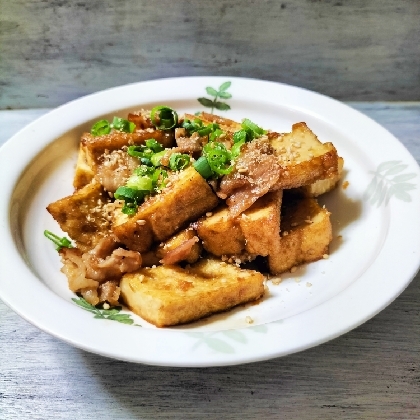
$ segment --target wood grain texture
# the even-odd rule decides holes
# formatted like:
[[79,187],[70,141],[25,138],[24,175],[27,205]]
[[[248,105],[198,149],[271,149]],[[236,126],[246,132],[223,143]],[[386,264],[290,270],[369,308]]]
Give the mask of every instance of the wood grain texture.
[[[8,420],[37,419],[180,419],[303,419],[420,419],[420,274],[389,307],[360,327],[332,341],[304,352],[264,362],[222,368],[192,369],[154,367],[115,361],[76,349],[40,331],[26,322],[0,302],[0,418]],[[416,159],[420,162],[420,103],[387,104],[350,103],[385,126],[404,143]],[[0,111],[0,126],[18,128],[19,115],[23,124],[46,111],[40,110],[26,111]],[[1,133],[0,144],[8,138]]]
[[140,0],[98,0],[82,1],[60,0],[0,0],[0,109],[52,107],[89,93],[118,85],[163,77],[205,75],[243,76],[284,82],[317,91],[342,100],[418,100],[420,96],[420,1],[414,0],[214,0],[209,2],[161,0],[157,3]]

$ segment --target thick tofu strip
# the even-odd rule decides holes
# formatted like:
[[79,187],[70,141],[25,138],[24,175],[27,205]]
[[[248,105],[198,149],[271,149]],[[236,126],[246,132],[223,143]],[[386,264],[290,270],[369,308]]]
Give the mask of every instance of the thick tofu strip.
[[135,272],[124,275],[120,283],[121,295],[129,308],[144,319],[158,327],[170,326],[190,322],[211,314],[229,309],[240,304],[259,299],[264,293],[264,276],[257,271],[241,269],[233,265],[210,259],[205,259],[196,264],[184,269],[178,266],[160,266],[153,268],[143,268]]
[[163,241],[168,239],[176,232],[185,226],[188,222],[196,220],[200,216],[216,207],[218,203],[218,199],[206,181],[192,166],[170,177],[169,185],[160,193],[148,200],[140,206],[136,215],[130,217],[118,210],[114,212],[113,232],[117,238],[129,248],[140,252],[147,251],[154,241]]

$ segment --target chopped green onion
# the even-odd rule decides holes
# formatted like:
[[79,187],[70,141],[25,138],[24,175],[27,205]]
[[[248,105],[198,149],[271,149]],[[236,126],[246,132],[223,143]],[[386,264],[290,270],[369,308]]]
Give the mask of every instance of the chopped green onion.
[[235,143],[234,144],[230,150],[232,159],[234,159],[238,157],[240,153],[242,145],[245,144],[245,141],[243,140],[240,141]]
[[267,133],[267,131],[263,129],[256,124],[252,122],[252,121],[248,119],[244,119],[242,122],[241,126],[243,130],[245,130],[247,134],[250,138],[248,141],[252,140],[261,136],[262,135]]
[[217,128],[210,134],[209,139],[210,141],[214,141],[223,134],[223,131],[219,128]]
[[153,176],[152,174],[153,190],[156,192],[160,192],[166,185],[166,180],[168,177],[168,172],[164,170],[159,168],[155,170]]
[[161,151],[164,150],[164,147],[158,142],[154,139],[147,139],[149,140],[145,140],[145,145],[149,148],[154,152],[156,153]]
[[234,143],[238,143],[241,142],[243,143],[247,141],[247,132],[244,130],[239,130],[233,134],[233,139]]
[[178,171],[183,169],[188,166],[188,165],[190,161],[190,156],[186,154],[177,153],[173,153],[170,157],[169,161],[169,165],[170,169],[174,171]]
[[92,136],[99,136],[109,134],[113,128],[114,129],[122,132],[133,133],[136,127],[134,123],[119,117],[114,117],[112,123],[104,119],[97,122],[92,126],[91,131]]
[[212,176],[214,174],[213,173],[209,164],[206,157],[205,156],[201,156],[198,160],[193,163],[193,167],[202,177],[206,179]]
[[121,187],[118,187],[113,196],[117,199],[133,201],[136,201],[143,198],[144,196],[144,192],[137,189],[124,186],[119,186]]
[[147,175],[150,176],[155,172],[155,168],[152,167],[147,165],[139,165],[134,171],[135,174],[141,176]]
[[138,206],[139,202],[144,199],[145,193],[136,189],[122,186],[115,191],[114,195],[115,199],[124,200],[124,205],[122,209],[122,213],[129,215],[134,215],[137,211]]
[[63,248],[73,248],[73,246],[71,242],[68,238],[64,237],[60,237],[48,230],[44,230],[44,236],[46,237],[53,242],[56,246],[56,250],[59,251]]
[[100,120],[93,125],[91,129],[91,134],[94,136],[99,136],[109,134],[111,131],[111,124],[106,120]]
[[178,123],[178,116],[176,112],[171,108],[167,106],[155,106],[151,111],[151,120],[155,127],[162,130],[168,130],[175,127]]
[[128,146],[127,153],[131,156],[139,158],[142,164],[152,166],[150,165],[158,166],[153,163],[153,158],[155,154],[164,151],[163,146],[154,139],[146,140],[144,145]]
[[145,191],[150,193],[152,191],[153,187],[152,179],[148,176],[140,176],[136,174],[134,174],[127,180],[126,185],[126,187],[131,188],[142,191]]
[[127,150],[128,155],[132,156],[133,157],[139,157],[139,158],[143,156],[143,151],[144,146],[129,146]]
[[231,164],[232,157],[230,152],[223,143],[215,142],[211,142],[204,146],[203,153],[206,157],[209,165],[214,175],[220,176],[229,174],[233,170],[233,166]]
[[160,191],[167,185],[165,181],[168,176],[166,171],[162,169],[144,165],[141,165],[136,168],[124,186],[118,187],[114,194],[115,199],[124,200],[124,205],[122,209],[122,212],[129,215],[134,215],[137,211],[138,207],[144,200],[146,196],[151,195]]
[[111,126],[115,129],[119,131],[130,133],[134,132],[136,126],[134,123],[119,117],[114,117]]
[[166,154],[166,150],[163,150],[163,151],[156,153],[155,154],[151,156],[150,160],[153,166],[157,167],[161,165],[160,160],[161,162],[162,157]]

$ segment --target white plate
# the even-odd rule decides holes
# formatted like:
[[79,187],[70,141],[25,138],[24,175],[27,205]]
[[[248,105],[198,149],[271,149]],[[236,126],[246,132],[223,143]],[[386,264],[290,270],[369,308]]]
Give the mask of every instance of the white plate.
[[[0,150],[0,166],[2,170],[2,199],[0,203],[0,298],[23,317],[43,330],[73,345],[92,352],[127,361],[173,366],[211,366],[236,364],[268,359],[303,350],[339,336],[366,321],[388,305],[404,290],[418,270],[420,257],[420,220],[419,167],[407,150],[386,130],[362,114],[335,100],[306,90],[277,83],[229,77],[197,77],[158,80],[119,87],[88,96],[62,106],[43,116],[12,137]],[[59,258],[52,245],[43,235],[44,228],[59,233],[58,227],[45,210],[47,204],[72,192],[72,177],[79,138],[98,119],[126,115],[128,111],[165,103],[181,112],[193,112],[205,109],[196,99],[204,96],[211,100],[206,87],[218,88],[225,81],[232,82],[227,91],[233,97],[221,100],[232,108],[228,111],[215,111],[234,119],[249,118],[264,127],[279,131],[289,131],[294,122],[305,121],[322,141],[332,141],[345,161],[344,180],[349,184],[345,190],[342,185],[321,199],[332,213],[334,235],[330,258],[306,265],[292,274],[283,275],[279,286],[268,282],[269,294],[260,304],[246,306],[195,324],[169,329],[156,329],[131,313],[129,319],[143,328],[110,320],[94,318],[94,314],[79,307],[70,299],[75,296],[68,290],[66,278],[60,272]],[[245,321],[248,316],[255,321],[250,325]]]

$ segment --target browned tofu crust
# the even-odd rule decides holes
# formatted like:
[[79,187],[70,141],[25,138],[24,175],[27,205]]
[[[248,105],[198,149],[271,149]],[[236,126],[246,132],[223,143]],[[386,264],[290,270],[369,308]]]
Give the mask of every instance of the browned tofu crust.
[[289,198],[284,203],[281,216],[281,238],[275,251],[268,256],[268,261],[271,274],[279,274],[301,264],[318,260],[328,253],[328,248],[332,238],[332,228],[330,220],[330,214],[327,209],[321,208],[315,199],[311,198]]
[[332,143],[321,143],[315,134],[309,129],[305,123],[301,122],[293,125],[290,133],[279,134],[274,132],[267,134],[273,147],[281,165],[280,176],[277,184],[277,188],[284,189],[296,188],[301,186],[310,184],[320,179],[325,179],[337,176],[338,172],[338,157],[336,149]]
[[215,208],[218,203],[218,199],[204,178],[192,167],[188,168],[178,173],[161,193],[149,199],[140,206],[136,215],[129,217],[121,213],[118,209],[114,214],[113,232],[119,240],[131,249],[141,252],[148,250],[154,241],[163,241],[168,239],[176,232],[184,227],[188,222],[196,220],[203,214]]
[[70,196],[61,199],[48,205],[47,210],[59,224],[61,229],[68,234],[76,243],[78,248],[83,252],[90,250],[98,243],[100,239],[109,234],[110,224],[108,219],[108,215],[104,210],[104,205],[109,202],[109,198],[105,193],[102,187],[99,183],[93,182],[78,190]]
[[240,304],[259,299],[264,293],[264,277],[261,273],[251,270],[244,270],[232,265],[215,260],[204,259],[188,268],[182,268],[178,266],[160,266],[153,268],[142,268],[136,272],[124,275],[120,283],[122,297],[129,308],[144,319],[158,327],[162,327],[181,324],[196,320],[217,312],[224,311]]
[[[109,134],[98,136],[94,136],[89,133],[84,133],[81,139],[75,173],[73,182],[73,186],[78,189],[91,182],[96,174],[98,166],[101,162],[103,155],[112,151],[121,149],[125,146],[144,144],[147,139],[154,139],[163,145],[164,148],[172,147],[174,144],[174,137],[173,133],[167,131],[157,130],[153,128],[146,128],[140,129],[132,133],[127,133],[118,131],[114,131]],[[135,115],[130,113],[135,120]]]
[[250,255],[257,255],[266,256],[270,253],[274,246],[273,242],[279,240],[280,236],[280,214],[282,195],[282,190],[269,193],[260,198],[248,209],[238,217],[232,217],[227,207],[224,205],[208,216],[201,218],[197,224],[197,232],[200,238],[203,242],[203,246],[207,251],[216,256],[228,256],[233,255],[238,256],[245,252]]
[[198,235],[203,242],[204,249],[216,256],[240,254],[245,249],[245,238],[241,229],[238,219],[232,217],[227,206],[223,205],[210,214],[203,217],[197,222],[197,231]]

